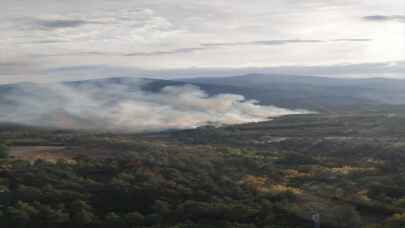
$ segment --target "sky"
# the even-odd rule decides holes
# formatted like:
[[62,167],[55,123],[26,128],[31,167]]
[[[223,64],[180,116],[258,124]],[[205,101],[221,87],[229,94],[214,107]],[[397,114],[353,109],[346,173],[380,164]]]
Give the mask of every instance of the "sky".
[[376,77],[405,78],[405,1],[399,0],[197,0],[72,0],[66,1],[44,0],[0,0],[0,84],[25,81],[42,82],[109,77],[151,77],[169,79],[183,77],[238,75],[249,73],[271,73],[312,75],[334,77]]

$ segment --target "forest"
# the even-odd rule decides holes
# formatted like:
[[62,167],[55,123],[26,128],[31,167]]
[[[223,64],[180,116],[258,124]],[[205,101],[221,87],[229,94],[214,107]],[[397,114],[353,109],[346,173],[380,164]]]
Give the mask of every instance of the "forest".
[[121,227],[182,228],[240,227],[249,228],[293,228],[314,226],[313,215],[319,214],[321,227],[332,228],[351,228],[355,227],[380,228],[405,227],[405,115],[400,109],[389,112],[366,112],[331,114],[312,114],[285,116],[266,122],[216,127],[201,127],[196,129],[153,133],[116,133],[104,131],[80,131],[29,127],[11,124],[0,124],[0,227],[39,228]]

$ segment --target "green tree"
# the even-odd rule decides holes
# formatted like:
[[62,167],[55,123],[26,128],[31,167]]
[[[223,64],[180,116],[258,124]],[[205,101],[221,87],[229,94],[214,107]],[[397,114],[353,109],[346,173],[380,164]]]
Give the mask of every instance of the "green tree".
[[61,224],[69,222],[70,219],[69,214],[64,211],[63,208],[53,208],[48,205],[42,204],[38,202],[34,202],[34,206],[39,210],[39,216],[42,221],[40,221],[44,224],[53,224],[51,225],[57,224]]
[[160,218],[159,214],[148,214],[147,216],[146,214],[144,221],[146,225],[150,226],[158,224],[160,221],[161,223],[161,216]]
[[92,207],[84,201],[80,200],[73,201],[70,207],[71,211],[71,218],[74,223],[80,226],[83,226],[95,223],[97,221],[97,217],[96,216],[93,212],[94,211]]
[[121,218],[122,217],[114,212],[111,212],[106,215],[105,220],[106,227],[111,227],[115,228],[124,227],[125,225],[125,220]]
[[385,221],[384,228],[392,228],[401,227],[405,227],[405,213],[401,214],[395,214],[391,217]]
[[344,228],[361,227],[362,222],[359,214],[353,207],[347,206],[336,206],[333,210],[335,218],[336,224],[339,224],[340,227]]
[[0,144],[0,159],[5,159],[9,157],[9,151],[7,146],[1,143]]
[[125,217],[126,222],[131,226],[129,227],[134,227],[139,226],[144,224],[144,216],[138,212],[131,212],[125,215]]
[[29,227],[29,226],[34,220],[36,215],[37,216],[39,212],[35,207],[34,207],[28,203],[22,202],[23,201],[18,201],[16,205],[7,209],[7,213],[9,217],[11,224],[13,224],[13,227]]

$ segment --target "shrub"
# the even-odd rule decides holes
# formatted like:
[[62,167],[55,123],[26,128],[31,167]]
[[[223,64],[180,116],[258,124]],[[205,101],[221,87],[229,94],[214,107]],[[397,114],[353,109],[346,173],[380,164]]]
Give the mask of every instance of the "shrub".
[[8,158],[9,155],[7,146],[3,145],[5,144],[0,144],[0,159],[4,159]]

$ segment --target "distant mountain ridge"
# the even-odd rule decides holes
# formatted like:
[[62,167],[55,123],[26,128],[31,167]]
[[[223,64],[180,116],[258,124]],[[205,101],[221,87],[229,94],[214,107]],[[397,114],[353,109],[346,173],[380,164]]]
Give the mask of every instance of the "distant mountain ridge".
[[405,104],[405,80],[377,78],[363,79],[349,79],[311,76],[279,75],[250,74],[241,76],[210,78],[204,78],[182,79],[181,81],[198,84],[203,83],[207,85],[221,85],[235,87],[242,94],[249,98],[256,99],[266,104],[272,104],[292,108],[312,108],[318,110],[337,109],[359,105],[400,105]]
[[[244,96],[248,99],[254,99],[263,104],[270,105],[274,105],[287,108],[294,108],[307,109],[319,111],[331,111],[343,109],[349,109],[352,107],[372,105],[401,105],[405,104],[405,80],[385,79],[381,78],[363,79],[349,79],[318,77],[310,76],[276,75],[250,74],[241,76],[225,77],[196,78],[184,79],[168,80],[144,78],[133,78],[129,77],[97,79],[90,80],[63,82],[62,84],[69,87],[81,87],[92,86],[110,88],[111,85],[123,85],[128,88],[139,89],[150,92],[157,92],[167,86],[179,86],[187,84],[192,84],[197,86],[211,95],[223,93],[239,94]],[[26,89],[35,90],[40,89],[39,85],[32,83],[19,83],[21,84],[0,85],[0,104],[4,106],[8,102],[3,98],[12,92],[14,93],[25,92]]]

